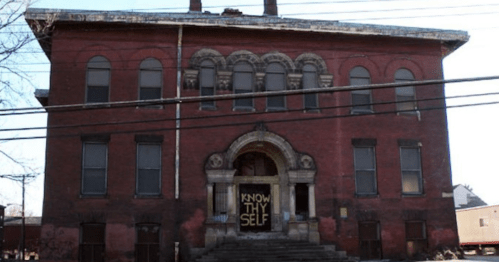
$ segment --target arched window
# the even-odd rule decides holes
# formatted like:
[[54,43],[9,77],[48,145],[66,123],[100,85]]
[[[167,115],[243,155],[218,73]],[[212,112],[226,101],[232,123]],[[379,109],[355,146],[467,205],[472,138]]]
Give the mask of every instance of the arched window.
[[[303,70],[303,77],[302,79],[303,89],[314,89],[319,87],[317,79],[317,70],[315,66],[308,64],[303,67],[302,72]],[[313,110],[318,108],[318,97],[317,93],[312,93],[308,94],[304,94],[304,109],[307,110]]]
[[[200,96],[211,96],[215,95],[215,67],[213,62],[209,60],[203,60],[200,65],[200,77],[199,81],[200,85]],[[215,106],[215,100],[210,100],[208,101],[201,101],[201,108],[211,108]]]
[[[400,113],[408,113],[407,109],[408,110],[417,110],[417,104],[415,100],[415,90],[414,86],[404,86],[402,87],[398,87],[395,89],[397,105],[397,111],[403,111]],[[398,69],[395,74],[395,83],[404,82],[409,82],[415,80],[413,75],[410,70],[404,69]]]
[[[267,67],[266,71],[265,82],[265,87],[266,91],[282,91],[286,89],[286,75],[284,67],[278,63],[270,63]],[[286,108],[286,103],[285,96],[268,96],[267,99],[267,110],[282,110]]]
[[160,62],[156,59],[152,58],[147,58],[141,62],[140,66],[139,89],[139,99],[142,100],[160,99],[162,95],[162,66]]
[[[253,92],[253,67],[248,63],[244,62],[240,62],[234,66],[233,73],[233,85],[234,93],[237,94],[249,93]],[[234,107],[241,109],[253,109],[253,98],[241,98],[234,100]]]
[[85,98],[86,103],[92,103],[109,102],[109,94],[110,72],[111,66],[109,62],[105,57],[101,56],[96,56],[89,60],[87,65],[86,100]]
[[[370,88],[365,90],[357,90],[351,91],[351,97],[352,113],[368,113],[372,112],[372,108],[371,101],[372,103],[371,92]],[[363,67],[358,66],[353,68],[350,72],[350,85],[353,86],[367,85],[371,84],[371,79],[368,70]]]

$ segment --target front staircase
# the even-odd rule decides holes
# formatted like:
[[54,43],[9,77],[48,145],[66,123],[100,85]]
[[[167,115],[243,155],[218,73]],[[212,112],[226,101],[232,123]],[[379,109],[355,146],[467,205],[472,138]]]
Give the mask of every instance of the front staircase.
[[281,261],[292,262],[304,261],[313,262],[354,262],[358,259],[347,257],[345,251],[336,251],[334,245],[321,245],[313,244],[308,242],[277,239],[272,240],[241,240],[234,242],[222,244],[201,257],[193,261],[196,262],[277,262]]

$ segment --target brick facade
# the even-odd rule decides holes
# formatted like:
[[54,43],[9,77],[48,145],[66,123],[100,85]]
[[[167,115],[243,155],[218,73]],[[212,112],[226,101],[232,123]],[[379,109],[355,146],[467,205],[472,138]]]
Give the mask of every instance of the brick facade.
[[[71,128],[48,129],[42,237],[47,241],[58,241],[68,246],[62,252],[42,249],[42,260],[77,261],[82,252],[82,224],[105,224],[105,257],[107,261],[133,261],[137,254],[137,224],[159,225],[159,249],[162,260],[173,261],[175,254],[175,241],[179,243],[181,259],[186,259],[200,248],[243,237],[237,217],[239,210],[239,184],[272,184],[272,231],[293,238],[325,244],[335,244],[351,256],[361,256],[362,239],[359,235],[359,223],[372,222],[378,225],[379,250],[372,251],[385,258],[405,258],[409,251],[405,227],[408,221],[421,221],[425,228],[425,240],[429,249],[458,245],[453,200],[442,195],[452,191],[445,109],[396,114],[395,103],[380,104],[395,100],[396,94],[393,88],[371,90],[372,113],[351,115],[351,92],[328,92],[318,94],[318,110],[303,110],[304,95],[286,96],[285,112],[266,112],[266,98],[254,98],[253,111],[234,109],[234,100],[217,100],[213,108],[203,109],[199,103],[182,103],[180,107],[179,174],[176,182],[176,160],[175,104],[165,104],[159,107],[88,107],[84,110],[49,110],[48,127],[77,125]],[[110,62],[109,102],[132,101],[139,98],[139,68],[143,59],[154,58],[161,62],[161,98],[174,98],[177,94],[177,51],[181,48],[181,97],[199,96],[200,62],[206,59],[214,61],[216,76],[215,95],[233,94],[234,65],[242,61],[254,66],[254,89],[265,91],[265,68],[273,62],[284,66],[287,90],[302,89],[303,65],[310,64],[316,66],[319,85],[323,87],[350,86],[350,71],[358,65],[368,70],[371,84],[392,83],[397,69],[408,69],[417,81],[442,78],[442,57],[459,46],[450,46],[451,41],[433,38],[349,33],[267,29],[259,24],[251,28],[202,26],[193,22],[182,27],[182,46],[178,46],[179,26],[164,24],[120,23],[110,18],[80,20],[61,12],[50,38],[50,49],[45,48],[52,64],[48,106],[85,103],[88,60],[96,56],[103,56]],[[160,194],[147,196],[137,194],[137,137],[141,135],[161,137]],[[105,194],[89,195],[82,191],[83,143],[97,134],[106,136],[107,152]],[[375,194],[357,194],[353,139],[375,140]],[[276,162],[278,177],[260,181],[227,175],[225,171],[234,169],[234,159],[248,152],[261,152]],[[400,149],[410,139],[420,154],[421,185],[418,193],[403,194]],[[226,222],[214,221],[213,200],[209,197],[224,178],[232,186],[226,194],[234,194],[234,211],[230,211]],[[446,106],[444,100],[424,100],[445,95],[441,84],[415,87],[418,109]],[[293,213],[295,184],[309,184],[309,205],[315,205],[315,217],[308,205],[308,217],[300,221]],[[48,10],[28,10],[28,21],[33,22]],[[463,33],[451,31],[451,35],[463,45]],[[95,125],[95,123],[129,122],[115,125]],[[178,199],[175,195],[178,182]]]

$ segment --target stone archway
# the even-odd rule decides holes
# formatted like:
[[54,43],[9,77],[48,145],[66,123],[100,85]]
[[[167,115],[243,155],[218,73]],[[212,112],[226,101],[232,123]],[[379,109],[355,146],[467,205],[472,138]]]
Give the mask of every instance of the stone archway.
[[[233,240],[245,234],[241,228],[242,215],[241,206],[245,197],[242,192],[250,185],[255,185],[254,188],[270,188],[270,210],[271,226],[269,231],[273,233],[279,232],[291,239],[306,240],[313,242],[319,242],[315,212],[315,202],[314,181],[316,170],[312,156],[296,152],[291,145],[282,137],[266,130],[264,126],[259,126],[257,130],[245,134],[234,140],[228,149],[224,152],[215,153],[208,157],[205,167],[205,171],[207,178],[207,213],[205,243],[207,247],[223,242]],[[278,175],[274,176],[237,176],[234,161],[240,156],[248,153],[264,154],[275,163]],[[308,190],[307,218],[301,217],[297,219],[296,210],[296,200],[295,187],[297,183]],[[226,198],[226,217],[221,217],[216,211],[214,200],[214,194],[221,192]],[[220,186],[226,187],[226,192],[220,191]]]

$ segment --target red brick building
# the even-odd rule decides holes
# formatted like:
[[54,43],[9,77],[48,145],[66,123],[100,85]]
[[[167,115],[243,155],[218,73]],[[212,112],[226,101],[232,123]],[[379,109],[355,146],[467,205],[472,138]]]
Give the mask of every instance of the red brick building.
[[[177,249],[183,259],[221,243],[250,238],[285,238],[323,244],[335,244],[350,255],[365,258],[404,258],[419,251],[458,244],[452,194],[445,103],[443,85],[404,86],[385,88],[341,88],[346,86],[443,79],[442,59],[468,40],[467,32],[280,18],[272,1],[267,1],[264,16],[246,16],[234,10],[227,10],[222,14],[201,13],[201,2],[191,1],[190,13],[136,13],[68,10],[27,9],[26,18],[30,24],[53,22],[52,31],[39,42],[52,63],[50,92],[37,94],[49,113],[42,240],[65,243],[66,248],[57,251],[43,250],[41,259],[73,261],[173,261]],[[201,101],[191,97],[212,96]],[[151,103],[126,102],[139,100]],[[63,105],[83,105],[67,108]]]

